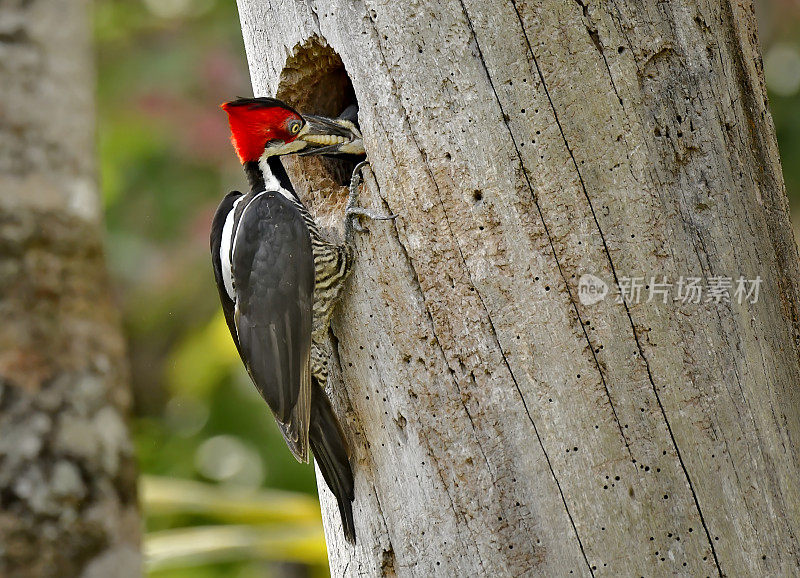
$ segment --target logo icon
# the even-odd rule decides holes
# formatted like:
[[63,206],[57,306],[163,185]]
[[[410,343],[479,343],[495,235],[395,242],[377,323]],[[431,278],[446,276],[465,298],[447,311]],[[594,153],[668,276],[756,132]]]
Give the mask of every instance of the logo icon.
[[580,277],[578,285],[578,296],[579,300],[582,304],[587,306],[595,304],[603,300],[608,293],[608,285],[601,279],[591,274],[585,274]]

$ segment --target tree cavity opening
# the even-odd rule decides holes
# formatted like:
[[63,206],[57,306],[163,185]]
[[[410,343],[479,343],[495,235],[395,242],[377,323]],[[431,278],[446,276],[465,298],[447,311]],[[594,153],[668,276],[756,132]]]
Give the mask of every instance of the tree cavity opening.
[[[358,104],[353,87],[340,56],[331,48],[323,38],[313,37],[296,48],[293,55],[288,58],[281,73],[276,96],[293,106],[302,114],[317,114],[336,118],[349,106]],[[323,226],[338,228],[343,216],[350,180],[355,163],[347,160],[317,156],[300,157],[290,156],[284,158],[285,165],[298,193]]]

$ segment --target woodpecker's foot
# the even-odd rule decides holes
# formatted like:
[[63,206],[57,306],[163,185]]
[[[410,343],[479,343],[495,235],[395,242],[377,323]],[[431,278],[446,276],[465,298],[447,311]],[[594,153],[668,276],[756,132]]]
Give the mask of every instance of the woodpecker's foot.
[[358,232],[369,231],[359,223],[359,217],[364,217],[373,220],[394,220],[399,215],[381,215],[366,209],[358,207],[351,207],[346,210],[346,218],[352,219],[353,227]]
[[350,191],[345,211],[345,218],[351,225],[354,230],[361,232],[368,230],[362,226],[359,220],[362,217],[374,220],[391,220],[397,218],[397,215],[381,215],[370,210],[356,206],[360,184],[363,182],[362,171],[370,165],[367,161],[363,161],[354,168],[349,189]]
[[355,207],[358,198],[359,188],[363,180],[362,172],[370,164],[366,161],[362,161],[355,166],[353,170],[349,187],[349,195],[346,207],[346,212]]

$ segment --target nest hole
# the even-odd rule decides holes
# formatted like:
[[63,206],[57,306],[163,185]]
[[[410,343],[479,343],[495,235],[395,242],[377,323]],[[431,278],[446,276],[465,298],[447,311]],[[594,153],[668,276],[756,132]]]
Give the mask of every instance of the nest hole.
[[[353,87],[340,56],[322,38],[314,37],[297,47],[293,56],[288,58],[281,74],[276,96],[292,105],[301,113],[322,115],[335,118],[352,105],[358,105]],[[284,159],[287,170],[297,191],[324,227],[338,228],[347,198],[348,188],[355,163],[350,160],[319,156],[298,157],[292,156]]]

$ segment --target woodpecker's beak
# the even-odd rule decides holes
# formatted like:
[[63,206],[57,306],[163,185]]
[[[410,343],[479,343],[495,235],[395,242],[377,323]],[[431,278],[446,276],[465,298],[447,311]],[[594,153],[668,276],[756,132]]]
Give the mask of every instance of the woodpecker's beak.
[[359,130],[351,121],[340,119],[334,119],[313,115],[304,115],[305,124],[298,135],[298,139],[305,141],[307,145],[305,149],[301,151],[298,155],[324,154],[335,155],[339,154],[358,155],[365,155],[362,136]]

